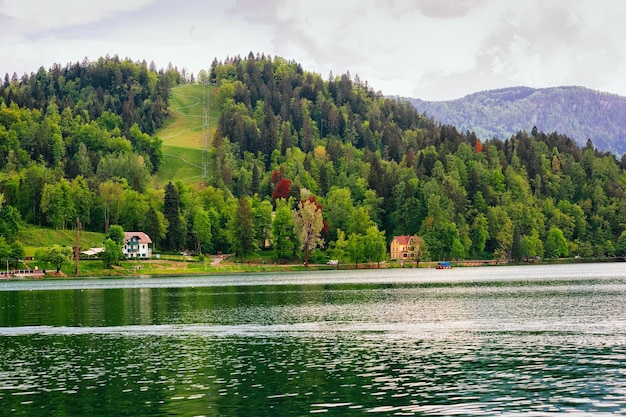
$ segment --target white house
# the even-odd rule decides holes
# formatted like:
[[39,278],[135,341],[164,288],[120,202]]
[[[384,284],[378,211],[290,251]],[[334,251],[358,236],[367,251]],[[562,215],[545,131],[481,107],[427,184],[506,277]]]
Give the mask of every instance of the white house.
[[152,255],[152,242],[149,236],[143,232],[124,232],[124,244],[122,248],[124,256],[128,258],[149,259]]

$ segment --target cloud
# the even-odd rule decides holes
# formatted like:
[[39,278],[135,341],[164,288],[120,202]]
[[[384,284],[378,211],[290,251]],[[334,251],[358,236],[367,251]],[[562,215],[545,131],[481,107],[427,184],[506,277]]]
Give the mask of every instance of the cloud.
[[0,5],[0,15],[6,21],[11,22],[11,30],[16,30],[22,33],[30,33],[71,26],[92,23],[117,13],[122,13],[139,9],[150,5],[155,0],[131,0],[84,1],[62,0],[40,2],[20,0],[4,0]]
[[444,66],[461,70],[470,67],[473,63],[474,55],[484,36],[473,28],[475,24],[469,16],[485,14],[484,1],[442,2],[419,0],[391,0],[384,2],[372,0],[341,2],[326,0],[311,2],[238,0],[228,12],[228,16],[233,19],[244,19],[251,32],[261,27],[271,40],[271,53],[298,60],[307,69],[326,75],[331,70],[336,74],[350,70],[353,75],[357,73],[375,88],[385,91],[400,92],[398,84],[404,80],[405,84],[412,85],[418,74]]
[[452,99],[477,91],[519,85],[535,87],[546,87],[562,85],[581,85],[592,88],[625,94],[624,86],[616,88],[619,79],[624,80],[626,65],[626,53],[620,42],[626,35],[626,30],[620,21],[626,9],[621,3],[609,9],[599,7],[598,3],[583,1],[557,1],[547,2],[524,2],[506,3],[506,7],[484,23],[490,23],[486,35],[475,52],[472,67],[445,72],[444,68],[432,68],[420,74],[418,84],[411,94],[428,99]]
[[425,16],[435,18],[454,18],[467,15],[473,10],[485,3],[483,0],[414,0],[415,5]]
[[155,61],[159,67],[169,63],[192,72],[208,68],[214,56],[221,60],[227,56],[246,55],[251,51],[296,60],[306,69],[326,76],[331,70],[338,75],[348,70],[385,94],[410,95],[426,99],[451,99],[476,91],[522,84],[537,87],[560,85],[579,85],[626,94],[626,49],[619,44],[626,36],[626,26],[620,21],[626,13],[626,3],[607,0],[527,0],[523,2],[515,0],[316,0],[187,0],[183,3],[161,0],[60,1],[35,4],[35,0],[0,0],[0,43],[12,46],[0,49],[0,73],[34,71],[39,67],[113,54],[138,60]]

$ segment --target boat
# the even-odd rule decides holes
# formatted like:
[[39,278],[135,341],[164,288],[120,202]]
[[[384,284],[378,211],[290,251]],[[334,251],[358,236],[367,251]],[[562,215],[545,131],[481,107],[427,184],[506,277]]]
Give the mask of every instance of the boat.
[[446,261],[442,262],[439,262],[437,266],[436,265],[436,269],[451,269],[452,267],[450,262]]

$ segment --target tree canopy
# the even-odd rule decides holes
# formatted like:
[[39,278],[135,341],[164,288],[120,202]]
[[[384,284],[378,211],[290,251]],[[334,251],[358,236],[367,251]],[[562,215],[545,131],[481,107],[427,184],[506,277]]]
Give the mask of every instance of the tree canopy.
[[[323,245],[337,256],[357,262],[378,262],[383,241],[386,248],[394,235],[421,236],[424,256],[433,260],[477,258],[496,259],[529,259],[538,256],[602,256],[623,252],[626,217],[626,159],[595,149],[591,142],[582,147],[560,133],[521,130],[504,141],[478,137],[474,132],[462,131],[421,114],[408,102],[385,97],[359,78],[348,73],[326,78],[304,70],[297,62],[252,53],[213,62],[207,76],[216,83],[210,90],[216,110],[216,130],[205,156],[208,166],[206,177],[191,184],[177,181],[158,186],[154,176],[163,165],[162,141],[155,134],[167,117],[167,107],[172,86],[193,81],[177,69],[157,70],[146,64],[108,57],[39,71],[23,77],[6,77],[0,91],[0,232],[10,244],[21,222],[53,228],[72,228],[79,217],[86,230],[108,231],[111,224],[119,224],[126,230],[146,230],[159,248],[174,251],[189,249],[245,255],[272,245],[278,259],[295,259]],[[303,209],[316,218],[311,245],[301,223]]]

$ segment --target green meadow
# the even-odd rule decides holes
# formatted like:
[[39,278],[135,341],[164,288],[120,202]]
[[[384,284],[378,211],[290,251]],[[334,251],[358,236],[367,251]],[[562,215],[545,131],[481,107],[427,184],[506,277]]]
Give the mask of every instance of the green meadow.
[[[24,246],[26,256],[34,256],[35,250],[39,248],[48,248],[55,245],[74,247],[76,240],[76,234],[75,230],[63,230],[43,228],[21,223],[19,230],[17,240],[21,242]],[[80,231],[80,248],[101,247],[105,237],[104,233],[91,232],[87,231]]]
[[[170,181],[180,181],[184,183],[192,183],[202,180],[202,155],[204,147],[204,134],[211,141],[216,130],[220,114],[215,105],[216,87],[197,84],[190,84],[177,87],[172,89],[169,109],[170,115],[164,125],[155,134],[164,141],[162,147],[164,157],[162,164],[154,179],[157,184],[162,185]],[[209,121],[207,130],[203,129],[204,119],[204,102],[209,104]]]

